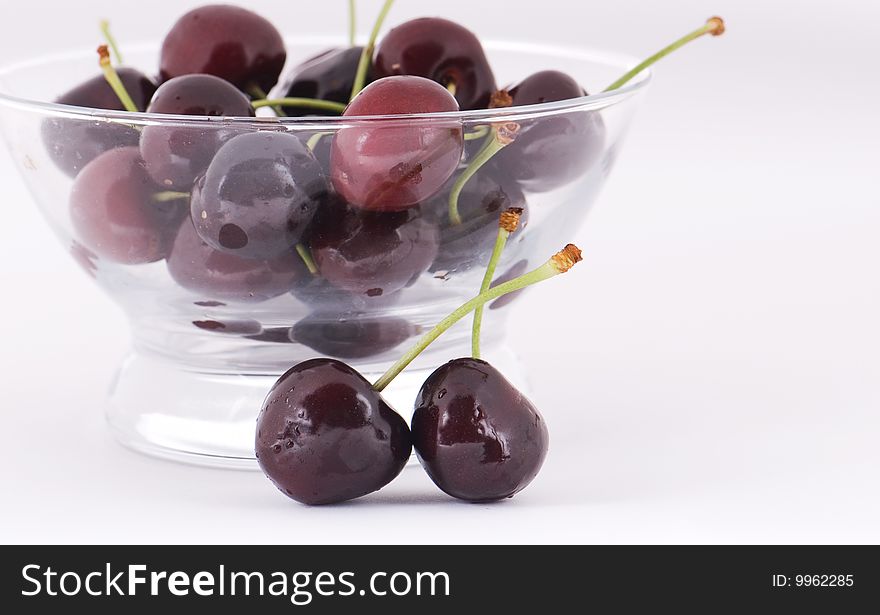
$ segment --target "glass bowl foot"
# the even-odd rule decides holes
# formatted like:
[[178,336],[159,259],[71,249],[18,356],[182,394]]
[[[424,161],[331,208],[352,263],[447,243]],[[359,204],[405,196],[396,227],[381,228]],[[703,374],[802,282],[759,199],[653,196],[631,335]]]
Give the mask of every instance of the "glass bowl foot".
[[[125,360],[111,388],[107,411],[107,419],[114,435],[124,446],[148,455],[173,461],[226,469],[258,470],[253,448],[255,423],[265,396],[281,374],[227,374],[189,369],[158,357],[135,353]],[[383,394],[390,404],[409,420],[418,391],[434,368],[415,368],[404,371]],[[487,358],[513,382],[524,388],[523,371],[515,355],[507,349],[495,347]],[[382,374],[364,371],[365,376],[372,382]]]

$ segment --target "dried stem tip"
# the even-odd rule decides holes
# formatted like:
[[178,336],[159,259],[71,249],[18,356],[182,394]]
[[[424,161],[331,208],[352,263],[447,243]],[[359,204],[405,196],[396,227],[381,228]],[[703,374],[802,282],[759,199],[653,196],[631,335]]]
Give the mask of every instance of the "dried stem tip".
[[489,107],[490,109],[501,108],[507,108],[513,106],[513,98],[507,90],[499,90],[491,95]]
[[555,268],[561,273],[565,273],[571,269],[576,264],[582,260],[582,253],[580,249],[573,244],[568,244],[565,248],[554,256],[551,260]]
[[496,140],[503,146],[507,146],[515,140],[521,128],[520,124],[513,122],[507,122],[496,127]]
[[508,233],[514,233],[519,225],[520,219],[523,213],[523,208],[509,208],[501,214],[499,226]]
[[707,24],[712,27],[709,31],[710,34],[714,36],[718,36],[722,35],[725,31],[725,24],[722,18],[717,16],[714,16],[707,21]]
[[110,53],[108,45],[100,45],[97,50],[99,57],[100,64],[103,66],[110,64]]

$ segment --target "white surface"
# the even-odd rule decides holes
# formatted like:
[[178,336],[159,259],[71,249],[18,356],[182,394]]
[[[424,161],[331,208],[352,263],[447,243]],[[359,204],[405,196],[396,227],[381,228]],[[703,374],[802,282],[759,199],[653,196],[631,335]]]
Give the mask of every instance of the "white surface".
[[[0,247],[2,428],[0,432],[0,542],[489,542],[880,542],[880,288],[879,85],[877,71],[879,4],[852,0],[829,2],[694,1],[585,3],[576,16],[571,2],[401,2],[390,21],[426,13],[458,18],[485,36],[577,43],[644,55],[716,12],[728,19],[729,31],[722,39],[700,41],[665,63],[597,210],[577,238],[588,258],[576,272],[533,293],[517,307],[523,330],[514,344],[524,355],[553,435],[553,448],[543,474],[525,493],[501,505],[479,506],[450,502],[419,470],[409,470],[383,492],[337,508],[308,509],[288,501],[258,474],[220,472],[159,462],[128,452],[113,442],[101,419],[102,396],[127,343],[124,318],[70,260],[45,227],[3,151],[0,162],[4,215]],[[143,3],[80,1],[51,6],[15,2],[15,27],[5,28],[0,57],[10,59],[38,51],[93,45],[94,19],[111,16],[120,36],[140,40],[158,37],[188,2],[155,1],[145,16]],[[284,31],[344,31],[342,0],[319,3],[250,3],[278,20]],[[378,2],[362,0],[364,15],[374,13]]]

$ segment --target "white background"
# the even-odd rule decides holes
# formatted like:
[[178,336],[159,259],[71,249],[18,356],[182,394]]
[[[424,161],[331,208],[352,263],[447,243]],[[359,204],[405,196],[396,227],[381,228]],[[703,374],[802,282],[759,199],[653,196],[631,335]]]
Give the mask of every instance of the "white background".
[[[540,479],[514,500],[486,507],[449,501],[419,470],[408,470],[386,490],[347,505],[309,510],[287,500],[257,473],[232,473],[176,465],[131,454],[112,440],[102,420],[102,397],[128,342],[124,317],[74,264],[46,228],[5,153],[1,152],[0,337],[0,539],[4,542],[192,542],[339,543],[676,542],[878,542],[880,538],[880,144],[879,3],[851,0],[830,2],[738,0],[639,2],[400,1],[389,22],[438,13],[469,25],[484,37],[578,44],[644,56],[718,12],[730,27],[723,39],[703,40],[664,63],[599,206],[576,238],[587,260],[569,276],[536,290],[515,309],[521,326],[514,345],[523,356],[553,434],[553,449]],[[0,56],[5,61],[40,53],[95,45],[95,20],[109,16],[122,40],[157,40],[191,1],[83,1],[47,3],[0,1],[4,14]],[[344,1],[250,2],[288,34],[344,32]],[[364,30],[379,1],[361,0]]]

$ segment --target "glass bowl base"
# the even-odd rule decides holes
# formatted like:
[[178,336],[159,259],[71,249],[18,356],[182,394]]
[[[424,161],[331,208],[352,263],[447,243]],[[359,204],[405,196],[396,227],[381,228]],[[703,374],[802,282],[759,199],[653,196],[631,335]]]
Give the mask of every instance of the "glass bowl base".
[[[225,469],[259,470],[254,454],[255,422],[265,397],[281,374],[225,374],[187,369],[161,358],[134,352],[124,361],[111,388],[107,409],[107,420],[114,435],[121,444],[140,453],[172,461]],[[387,401],[409,421],[417,393],[433,369],[410,368],[402,373],[383,394]],[[523,370],[516,355],[504,346],[495,346],[486,353],[487,359],[522,390],[527,391]],[[365,371],[364,376],[372,382],[382,374]]]

